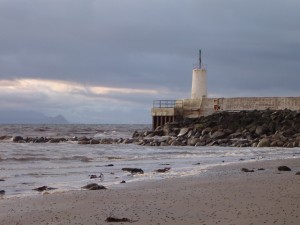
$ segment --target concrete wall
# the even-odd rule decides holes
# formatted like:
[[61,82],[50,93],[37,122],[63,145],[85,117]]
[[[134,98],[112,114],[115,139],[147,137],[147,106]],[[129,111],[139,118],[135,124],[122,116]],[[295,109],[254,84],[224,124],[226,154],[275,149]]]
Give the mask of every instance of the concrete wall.
[[220,100],[220,106],[222,110],[255,110],[253,109],[260,110],[270,109],[277,110],[289,109],[292,110],[300,110],[300,97],[247,97],[243,98],[225,98]]
[[183,117],[193,117],[206,116],[211,114],[217,111],[231,111],[254,110],[267,110],[265,109],[279,110],[288,109],[293,110],[300,111],[300,97],[244,97],[240,98],[213,98],[191,99],[183,99]]
[[300,97],[244,97],[242,98],[210,98],[188,99],[176,100],[173,108],[152,108],[153,129],[166,123],[167,122],[171,122],[177,119],[182,118],[193,118],[210,115],[218,111],[232,111],[255,110],[264,110],[268,109],[275,110],[281,110],[288,109],[298,111],[300,111]]
[[151,110],[152,116],[174,116],[175,114],[175,108],[152,108],[152,112]]

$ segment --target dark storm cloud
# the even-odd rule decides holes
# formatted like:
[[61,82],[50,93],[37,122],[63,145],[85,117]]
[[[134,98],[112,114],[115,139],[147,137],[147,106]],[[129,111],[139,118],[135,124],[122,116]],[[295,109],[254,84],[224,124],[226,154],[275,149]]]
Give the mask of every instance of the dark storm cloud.
[[[145,102],[155,98],[189,98],[191,83],[191,71],[197,60],[198,49],[202,47],[204,63],[208,63],[208,89],[211,96],[299,95],[300,72],[300,2],[296,0],[283,1],[275,0],[258,1],[232,0],[190,0],[186,1],[176,0],[156,0],[150,1],[140,0],[0,0],[0,80],[25,79],[31,78],[36,79],[59,80],[99,86],[158,90],[158,94],[153,95],[141,94],[123,95],[119,93],[115,94],[97,96],[84,94],[86,98],[106,98],[134,104],[145,107]],[[47,96],[42,104],[56,105],[54,99]],[[83,93],[79,91],[77,100],[72,103],[80,105]],[[2,94],[1,101],[9,101]],[[93,107],[87,111],[92,113]],[[57,103],[57,108],[63,103]]]

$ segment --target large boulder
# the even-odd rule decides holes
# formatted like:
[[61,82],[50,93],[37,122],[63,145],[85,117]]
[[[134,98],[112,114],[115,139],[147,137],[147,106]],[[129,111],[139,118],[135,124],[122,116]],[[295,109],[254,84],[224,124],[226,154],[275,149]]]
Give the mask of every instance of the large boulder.
[[225,132],[221,131],[216,131],[211,135],[211,139],[221,139],[227,136]]
[[178,136],[179,137],[186,135],[189,131],[191,129],[187,128],[182,128],[179,133]]
[[263,126],[257,126],[255,132],[256,135],[259,136],[260,136],[267,133],[269,129],[267,128],[269,127]]
[[14,136],[13,138],[13,142],[19,142],[23,140],[23,137],[19,136]]
[[212,130],[213,129],[209,127],[205,127],[207,128],[203,129],[201,135],[202,133],[202,137],[203,136],[210,133]]
[[270,147],[270,140],[268,138],[264,138],[260,140],[257,146],[258,147]]
[[200,141],[200,139],[198,138],[191,138],[188,142],[189,145],[194,146],[195,146],[196,143]]
[[289,167],[285,166],[279,166],[278,169],[280,171],[291,171],[291,169]]

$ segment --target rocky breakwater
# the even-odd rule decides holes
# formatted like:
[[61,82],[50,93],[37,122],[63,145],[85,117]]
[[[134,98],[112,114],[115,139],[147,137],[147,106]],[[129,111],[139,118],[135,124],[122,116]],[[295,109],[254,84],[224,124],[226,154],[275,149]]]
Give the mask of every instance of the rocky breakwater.
[[143,145],[160,146],[170,145],[173,146],[221,146],[244,147],[300,147],[300,112],[288,110],[284,110],[274,111],[270,110],[260,111],[255,110],[253,111],[227,112],[218,112],[209,116],[192,119],[186,119],[182,121],[168,123],[163,126],[157,127],[155,131],[135,132],[133,137],[142,140],[139,144]]
[[275,111],[271,110],[259,111],[255,110],[253,111],[227,112],[218,112],[209,116],[183,120],[165,124],[164,126],[157,127],[154,131],[150,130],[146,131],[135,131],[131,138],[104,138],[84,137],[58,138],[36,137],[37,138],[16,136],[15,137],[7,136],[0,137],[0,141],[4,141],[11,140],[17,143],[57,143],[71,141],[82,145],[99,144],[133,144],[149,146],[220,146],[243,147],[300,147],[300,112],[288,110],[281,110]]

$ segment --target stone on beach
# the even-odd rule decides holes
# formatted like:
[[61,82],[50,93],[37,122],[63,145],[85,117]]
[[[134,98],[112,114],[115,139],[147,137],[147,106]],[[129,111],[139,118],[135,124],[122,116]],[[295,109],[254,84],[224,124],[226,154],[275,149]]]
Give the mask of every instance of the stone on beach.
[[171,168],[170,167],[166,167],[162,169],[159,169],[155,170],[155,172],[160,173],[164,173],[170,171]]
[[144,174],[144,171],[142,169],[138,168],[122,168],[122,171],[126,171],[131,173],[132,174]]
[[53,190],[57,189],[56,188],[45,186],[40,186],[42,187],[34,188],[33,190],[41,192],[46,191]]
[[289,167],[285,166],[279,166],[278,169],[280,171],[291,171],[291,169]]
[[250,170],[246,168],[242,168],[241,171],[246,172],[254,172],[254,170],[252,170],[254,169]]
[[133,222],[133,221],[127,218],[119,218],[113,217],[109,217],[104,221],[109,222],[131,222],[129,223]]
[[107,189],[105,186],[96,184],[97,183],[90,183],[92,184],[88,184],[82,187],[83,189],[94,190],[98,190]]

